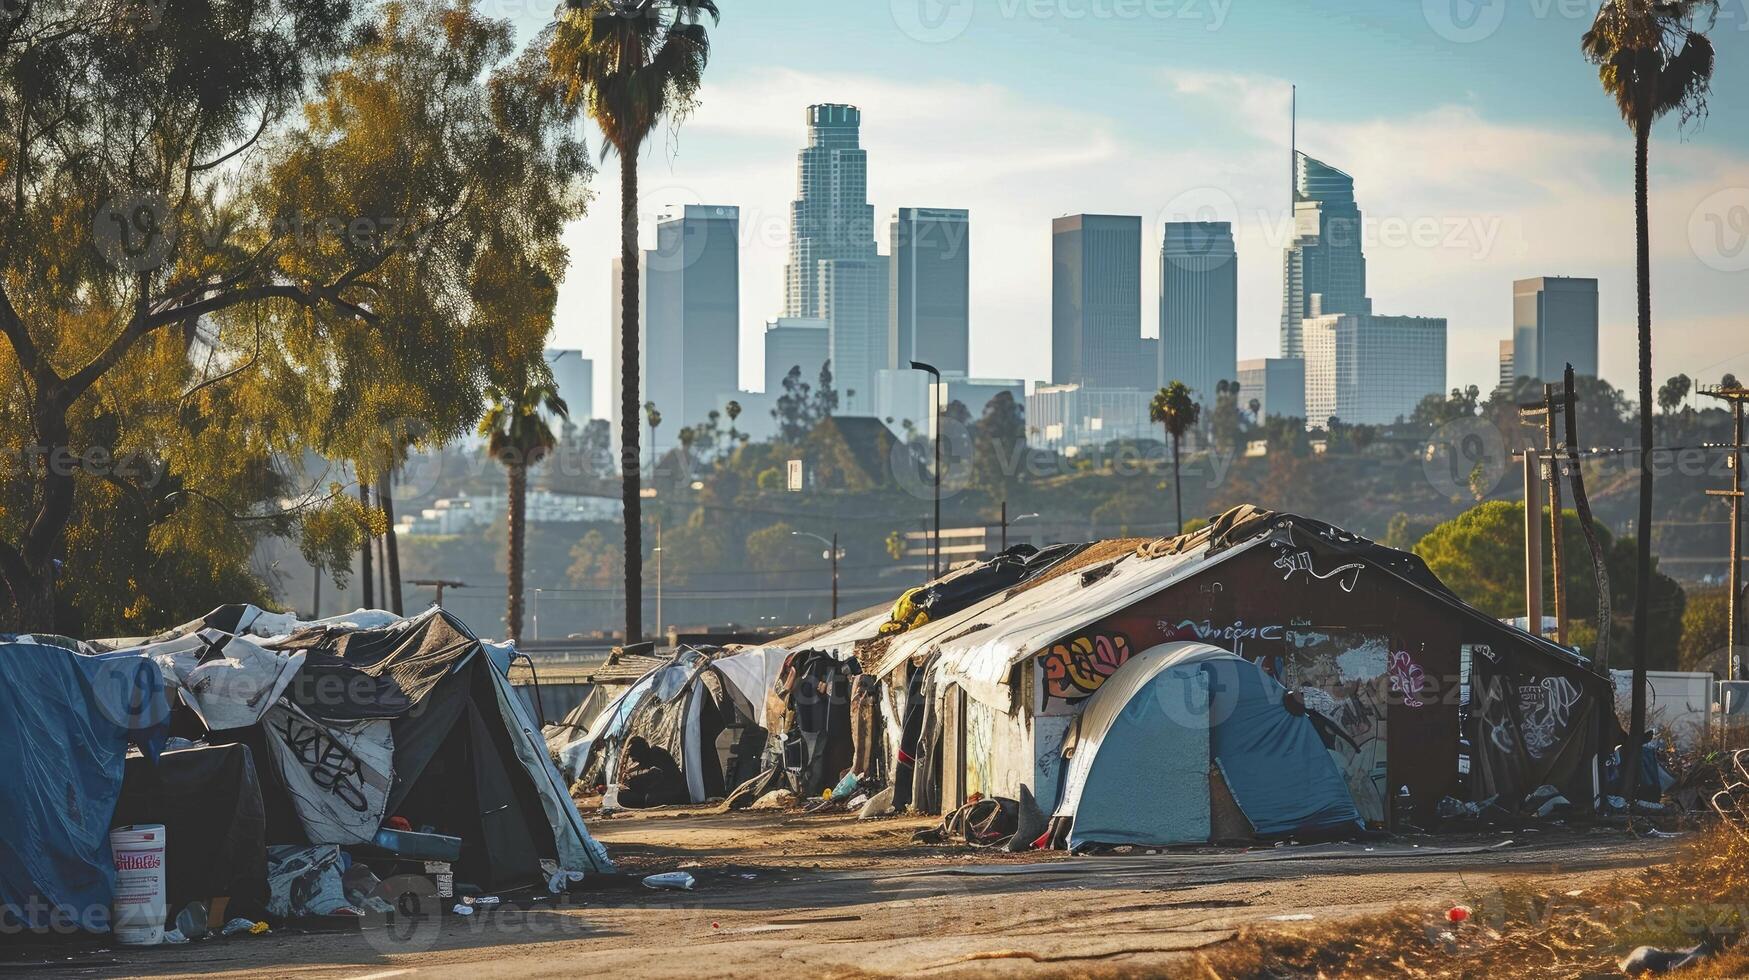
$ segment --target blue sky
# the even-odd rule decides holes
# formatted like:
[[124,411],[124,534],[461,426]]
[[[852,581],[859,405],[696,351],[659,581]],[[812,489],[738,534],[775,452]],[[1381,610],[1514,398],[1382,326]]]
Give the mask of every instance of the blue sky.
[[[1552,273],[1600,278],[1603,374],[1620,386],[1633,380],[1631,139],[1576,48],[1597,0],[734,0],[725,7],[699,112],[653,141],[641,161],[646,242],[657,212],[670,203],[734,204],[742,208],[742,385],[759,388],[762,322],[779,311],[789,203],[806,104],[829,101],[860,104],[878,227],[901,205],[971,208],[973,372],[1031,379],[1049,376],[1049,219],[1081,210],[1144,216],[1143,333],[1154,333],[1159,224],[1193,215],[1234,221],[1240,241],[1240,357],[1275,354],[1286,212],[1288,84],[1299,84],[1300,148],[1352,173],[1368,227],[1369,288],[1378,311],[1449,318],[1448,383],[1491,385],[1498,341],[1509,332],[1511,279]],[[1711,116],[1701,127],[1660,126],[1653,147],[1652,241],[1658,377],[1684,371],[1710,383],[1725,369],[1749,375],[1749,0],[1724,0],[1712,35],[1719,54]],[[597,358],[597,414],[605,413],[611,259],[617,248],[617,161],[605,161],[592,213],[568,232],[573,264],[561,294],[556,340]],[[550,14],[542,0],[479,0],[530,35]]]

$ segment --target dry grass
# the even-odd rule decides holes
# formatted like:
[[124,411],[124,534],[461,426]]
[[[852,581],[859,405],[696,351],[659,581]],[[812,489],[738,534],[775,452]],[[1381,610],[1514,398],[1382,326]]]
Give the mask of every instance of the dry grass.
[[[1458,925],[1446,921],[1445,910],[1405,909],[1364,919],[1300,929],[1245,927],[1235,938],[1200,955],[1178,973],[1184,976],[1231,978],[1370,977],[1512,977],[1535,978],[1618,976],[1617,961],[1637,947],[1686,948],[1712,936],[1730,947],[1749,925],[1749,844],[1731,829],[1719,828],[1698,836],[1675,862],[1618,877],[1606,885],[1573,894],[1548,893],[1525,883],[1470,896],[1471,920]],[[1749,943],[1712,958],[1703,966],[1672,977],[1749,977]]]

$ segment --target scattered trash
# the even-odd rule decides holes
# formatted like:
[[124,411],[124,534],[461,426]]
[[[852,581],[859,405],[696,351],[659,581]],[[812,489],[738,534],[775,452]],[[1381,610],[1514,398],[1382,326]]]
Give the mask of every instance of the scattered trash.
[[466,904],[458,903],[452,907],[452,913],[461,916],[470,916],[474,914],[474,908]]
[[179,930],[172,929],[164,932],[162,936],[162,943],[167,944],[184,944],[190,942],[189,938],[182,934]]
[[1564,813],[1571,810],[1571,803],[1552,785],[1545,784],[1539,787],[1526,796],[1522,808],[1524,812],[1539,818],[1546,818],[1558,813]]
[[784,789],[778,789],[770,792],[758,798],[749,808],[755,810],[764,810],[787,809],[795,803],[796,797],[794,793]]
[[1648,946],[1640,946],[1618,963],[1618,968],[1625,974],[1632,976],[1644,974],[1662,974],[1698,965],[1719,951],[1714,940],[1710,939],[1690,948],[1679,950],[1666,950]]
[[255,922],[245,918],[234,918],[225,924],[220,933],[223,937],[230,937],[240,935],[256,936],[268,934],[272,931],[267,922]]
[[480,896],[474,897],[464,898],[462,903],[477,907],[492,907],[501,904],[501,899],[497,896]]
[[859,810],[867,803],[869,798],[866,793],[860,793],[846,801],[846,809],[852,809]]
[[688,872],[670,872],[647,876],[642,880],[645,886],[653,889],[676,890],[693,890],[695,883],[695,878]]
[[568,891],[571,887],[584,881],[586,877],[585,873],[581,871],[559,869],[551,872],[547,885],[548,891],[553,894],[558,894]]
[[1285,914],[1268,917],[1268,921],[1284,922],[1313,921],[1316,917],[1310,913],[1297,913],[1293,914]]
[[189,940],[200,940],[208,937],[208,909],[204,902],[194,901],[185,906],[176,917],[174,930]]
[[677,867],[683,869],[701,867],[701,862],[694,860],[691,860],[680,863]]
[[875,793],[861,808],[859,814],[860,819],[869,819],[875,817],[885,816],[894,812],[894,787],[890,786]]
[[1466,906],[1459,905],[1451,908],[1447,911],[1446,916],[1447,920],[1454,923],[1461,923],[1468,920],[1472,914],[1472,910]]

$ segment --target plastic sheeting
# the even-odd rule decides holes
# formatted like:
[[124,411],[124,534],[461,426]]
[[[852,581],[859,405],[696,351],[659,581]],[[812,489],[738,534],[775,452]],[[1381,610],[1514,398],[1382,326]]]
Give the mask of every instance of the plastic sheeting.
[[174,688],[210,731],[231,730],[255,725],[292,682],[305,660],[301,651],[283,655],[263,648],[247,639],[213,629],[203,629],[189,635],[124,653],[143,653],[159,666],[167,686]]
[[362,844],[371,842],[383,822],[394,772],[394,745],[390,720],[373,719],[343,724],[326,724],[318,721],[284,703],[274,705],[264,716],[262,729],[276,768],[291,798],[311,844]]
[[1074,816],[1070,843],[1176,844],[1206,841],[1210,833],[1210,763],[1217,764],[1239,806],[1260,837],[1332,833],[1361,825],[1345,783],[1307,717],[1290,712],[1283,702],[1284,688],[1241,657],[1204,644],[1181,642],[1159,646],[1132,657],[1087,700],[1079,721],[1058,816]]
[[142,658],[85,657],[59,647],[22,643],[0,644],[0,754],[7,760],[8,774],[0,782],[0,928],[77,928],[106,932],[116,875],[107,838],[119,795],[128,740],[160,744],[170,708],[157,667]]

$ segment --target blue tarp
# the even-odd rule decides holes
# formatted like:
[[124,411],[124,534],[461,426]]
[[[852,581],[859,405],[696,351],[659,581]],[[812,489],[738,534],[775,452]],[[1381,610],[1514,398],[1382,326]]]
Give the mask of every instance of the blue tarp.
[[154,754],[162,744],[170,709],[158,665],[141,656],[87,657],[59,647],[32,643],[0,642],[0,756],[8,772],[0,781],[0,929],[107,930],[116,879],[107,836],[121,787],[127,745],[132,740]]

